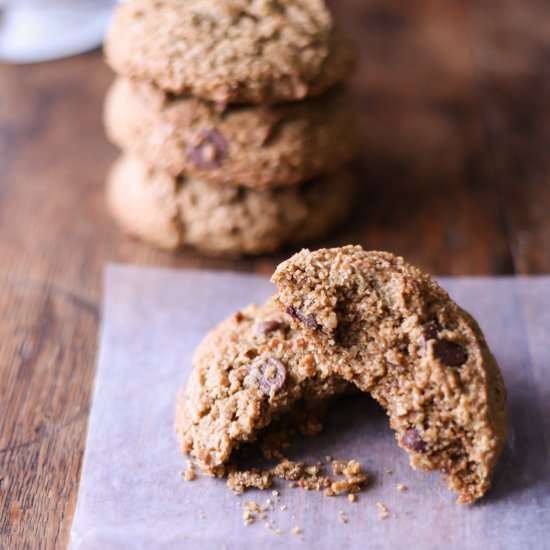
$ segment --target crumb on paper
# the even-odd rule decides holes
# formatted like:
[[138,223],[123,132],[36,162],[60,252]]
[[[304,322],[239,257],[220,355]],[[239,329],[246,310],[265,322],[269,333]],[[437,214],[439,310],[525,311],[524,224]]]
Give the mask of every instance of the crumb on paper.
[[289,481],[289,487],[294,488],[298,486],[306,490],[320,490],[330,486],[330,479],[321,473],[321,468],[320,463],[312,465],[308,465],[303,462],[298,462],[285,459],[273,468],[270,472],[273,476]]
[[243,520],[244,525],[247,526],[251,524],[255,521],[255,517],[254,514],[252,514],[250,510],[245,509],[242,514]]
[[392,474],[393,472],[393,470],[388,468],[385,468],[384,471],[386,474]]
[[401,483],[400,483],[398,484],[397,485],[397,490],[400,492],[404,492],[408,490],[408,487],[405,485]]
[[347,524],[348,522],[348,518],[346,514],[342,511],[339,511],[338,514],[338,518],[339,522],[343,524]]
[[378,507],[379,511],[378,518],[381,520],[386,519],[389,515],[388,509],[387,508],[384,504],[380,502],[376,502],[376,506]]
[[282,511],[286,511],[287,509],[287,505],[284,504],[280,506],[280,510]]
[[199,509],[198,516],[201,519],[205,519],[206,517],[203,511]]
[[303,530],[300,528],[296,526],[292,528],[291,533],[295,535],[299,535],[303,533]]
[[[335,460],[327,455],[326,459],[330,458],[332,472],[336,479],[326,474],[325,471],[328,466],[320,461],[310,464],[300,461],[295,461],[285,458],[269,470],[261,470],[254,468],[247,470],[228,469],[227,474],[227,485],[236,495],[240,495],[247,489],[252,487],[262,490],[271,488],[275,478],[288,482],[288,488],[294,488],[299,487],[308,491],[323,491],[326,496],[348,495],[361,492],[368,485],[369,479],[368,475],[357,460]],[[272,506],[280,501],[280,492],[274,488],[271,492],[271,498],[266,499],[266,504]],[[349,502],[355,502],[356,498],[350,497]]]
[[360,492],[368,483],[368,475],[362,469],[360,463],[356,460],[345,461],[343,460],[334,460],[331,462],[333,474],[338,475],[343,475],[346,479],[341,479],[331,482],[325,493],[326,496],[334,496],[346,493],[348,494]]
[[352,503],[358,502],[357,501],[357,495],[353,493],[349,493],[351,494],[348,494],[348,501]]
[[232,471],[228,473],[227,482],[228,487],[236,494],[242,494],[247,488],[254,487],[263,490],[272,486],[272,475],[268,472],[263,472],[256,469],[250,469],[252,470],[238,471]]
[[188,461],[187,463],[187,467],[183,475],[183,476],[186,481],[192,481],[196,479],[197,478],[197,474],[196,472],[194,463],[192,461]]
[[267,512],[273,510],[269,506],[263,505],[253,501],[246,501],[243,506],[243,519],[244,525],[249,525],[253,523],[258,519],[262,520],[267,519],[266,523],[266,527],[271,525],[271,520],[268,519]]

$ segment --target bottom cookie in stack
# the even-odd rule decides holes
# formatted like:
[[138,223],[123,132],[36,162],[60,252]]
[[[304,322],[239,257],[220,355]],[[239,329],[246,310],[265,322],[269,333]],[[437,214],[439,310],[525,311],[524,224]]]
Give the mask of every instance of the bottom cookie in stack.
[[302,243],[318,239],[344,220],[351,207],[354,187],[352,176],[345,170],[293,187],[258,190],[237,186],[213,184],[194,178],[176,177],[149,167],[136,157],[122,156],[113,166],[107,182],[108,203],[116,219],[128,232],[163,248],[173,249],[188,245],[208,254],[234,256],[271,252],[285,245]]

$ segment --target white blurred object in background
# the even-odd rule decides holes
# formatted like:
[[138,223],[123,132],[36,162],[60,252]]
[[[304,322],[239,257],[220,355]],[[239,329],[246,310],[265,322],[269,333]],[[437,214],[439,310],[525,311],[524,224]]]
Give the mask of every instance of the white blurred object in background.
[[45,61],[70,56],[96,48],[102,43],[113,8],[118,3],[114,0],[0,0],[0,62],[19,63],[28,63]]

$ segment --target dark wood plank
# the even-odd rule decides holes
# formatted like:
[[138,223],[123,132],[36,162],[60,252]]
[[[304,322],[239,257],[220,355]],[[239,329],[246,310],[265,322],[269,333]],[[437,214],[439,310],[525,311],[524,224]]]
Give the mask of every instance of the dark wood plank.
[[361,156],[362,178],[366,186],[358,223],[348,238],[368,248],[387,249],[403,255],[426,270],[439,274],[472,274],[511,273],[513,268],[496,187],[488,176],[487,155],[488,142],[483,122],[469,36],[470,32],[464,6],[460,3],[421,1],[405,2],[379,0],[366,3],[350,2],[339,3],[342,19],[356,38],[362,60],[352,86],[359,108],[359,123],[362,137]]
[[489,142],[488,159],[491,165],[490,176],[499,193],[505,231],[510,244],[515,272],[523,274],[536,273],[548,273],[550,265],[550,165],[548,151],[550,140],[550,74],[547,67],[550,59],[550,30],[549,7],[547,3],[538,1],[523,2],[484,0],[478,2],[466,2],[471,31],[472,48],[479,86],[479,92],[485,130]]

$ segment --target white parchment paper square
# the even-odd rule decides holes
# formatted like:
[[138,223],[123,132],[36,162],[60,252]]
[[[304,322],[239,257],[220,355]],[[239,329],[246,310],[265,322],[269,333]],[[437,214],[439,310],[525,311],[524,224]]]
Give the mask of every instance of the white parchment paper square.
[[[423,474],[409,468],[405,454],[397,447],[382,410],[366,398],[351,398],[333,409],[324,434],[296,445],[297,456],[314,460],[329,454],[341,458],[358,458],[373,476],[372,486],[360,495],[357,503],[281,486],[281,503],[288,506],[269,515],[283,534],[275,535],[260,522],[245,528],[242,521],[242,503],[248,499],[263,503],[271,494],[253,491],[236,498],[221,481],[203,477],[188,483],[180,476],[186,462],[178,450],[172,430],[176,393],[189,376],[193,351],[207,331],[236,310],[252,302],[261,303],[275,290],[266,278],[234,273],[179,271],[112,265],[106,271],[103,322],[96,380],[87,438],[86,450],[70,544],[72,549],[210,548],[245,549],[297,547],[322,549],[349,548],[469,549],[550,548],[550,278],[462,278],[441,280],[454,299],[477,317],[500,364],[509,392],[510,440],[496,475],[495,487],[485,499],[473,506],[458,506],[438,474]],[[376,502],[383,502],[389,510],[389,519],[379,520]],[[304,530],[301,538],[289,533],[294,525]],[[340,510],[350,518],[346,525],[337,521]],[[404,494],[395,489],[399,482],[410,488]]]

